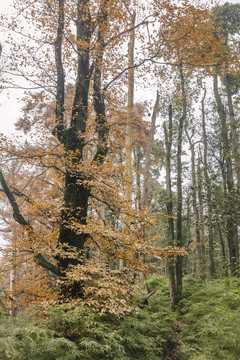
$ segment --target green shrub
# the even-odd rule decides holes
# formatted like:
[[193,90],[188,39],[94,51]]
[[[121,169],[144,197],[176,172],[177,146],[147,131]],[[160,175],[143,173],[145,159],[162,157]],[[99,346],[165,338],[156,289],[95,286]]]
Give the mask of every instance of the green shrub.
[[0,358],[3,360],[31,360],[35,359],[42,360],[75,360],[80,359],[81,354],[76,345],[72,342],[64,338],[56,338],[52,336],[48,329],[30,324],[24,326],[17,324],[11,318],[0,325]]
[[149,290],[158,290],[148,299],[149,305],[121,318],[109,314],[99,315],[90,308],[78,306],[74,307],[60,306],[51,307],[47,311],[33,312],[27,311],[19,315],[16,319],[6,318],[1,319],[0,328],[0,359],[5,360],[116,360],[165,360],[169,359],[194,360],[233,360],[240,359],[240,279],[235,278],[221,279],[205,282],[197,278],[185,277],[184,282],[183,300],[180,305],[182,311],[174,312],[170,311],[168,279],[153,276],[148,281]]
[[155,360],[164,359],[167,352],[176,346],[176,337],[173,330],[174,314],[170,311],[168,297],[168,287],[166,279],[160,279],[160,283],[150,278],[150,282],[157,284],[158,291],[149,298],[149,306],[131,313],[125,317],[119,318],[110,314],[100,315],[89,308],[80,306],[73,308],[65,306],[55,306],[42,313],[40,318],[37,312],[26,312],[14,319],[9,319],[0,326],[0,359],[23,360],[93,360],[107,359],[112,360],[129,360],[134,359],[143,360]]

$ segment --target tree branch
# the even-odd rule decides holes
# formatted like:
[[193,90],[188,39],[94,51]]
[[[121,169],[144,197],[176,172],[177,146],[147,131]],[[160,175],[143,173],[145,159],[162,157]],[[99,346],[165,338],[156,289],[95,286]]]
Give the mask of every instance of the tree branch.
[[[1,170],[0,171],[0,182],[7,197],[12,207],[13,211],[13,217],[19,224],[27,229],[29,236],[37,237],[35,233],[33,229],[29,222],[27,221],[21,213],[18,205],[12,191],[10,190]],[[34,262],[35,262],[41,266],[59,276],[60,276],[60,273],[57,266],[45,259],[42,254],[34,254]]]
[[59,13],[58,22],[57,37],[55,43],[55,59],[57,74],[57,84],[56,103],[56,107],[55,111],[56,115],[56,125],[53,131],[53,135],[55,135],[62,144],[63,142],[63,136],[64,124],[63,120],[64,114],[64,96],[65,86],[64,73],[62,59],[62,45],[64,30],[64,0],[59,0]]

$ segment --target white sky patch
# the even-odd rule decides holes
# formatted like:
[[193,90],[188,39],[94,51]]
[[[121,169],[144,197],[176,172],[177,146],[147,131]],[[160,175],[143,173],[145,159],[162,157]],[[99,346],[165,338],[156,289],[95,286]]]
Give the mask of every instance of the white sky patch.
[[[3,89],[0,93],[0,133],[4,133],[5,135],[9,135],[13,133],[15,129],[14,124],[17,120],[20,114],[20,111],[22,106],[18,100],[18,98],[22,98],[24,92],[20,90],[7,89]],[[1,39],[0,39],[2,47],[3,48],[0,69],[3,67],[4,69],[4,62],[7,62],[7,58],[8,54],[7,47],[6,43],[5,43],[7,35],[7,29],[1,30]],[[1,14],[6,15],[11,12],[11,7],[13,3],[13,0],[0,0],[0,8]],[[0,72],[0,87],[1,85],[1,80],[2,76]]]

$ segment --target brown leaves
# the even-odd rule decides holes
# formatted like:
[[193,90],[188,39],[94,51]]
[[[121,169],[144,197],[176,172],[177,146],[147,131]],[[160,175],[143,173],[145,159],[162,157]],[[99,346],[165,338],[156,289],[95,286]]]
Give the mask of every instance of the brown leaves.
[[136,287],[129,279],[131,275],[128,270],[125,275],[117,270],[110,269],[106,262],[96,262],[96,260],[90,260],[83,265],[73,266],[67,274],[67,283],[70,287],[72,282],[78,282],[84,284],[83,290],[84,294],[84,298],[75,301],[76,304],[83,304],[92,307],[100,313],[111,313],[120,316],[129,312],[132,311],[132,300],[135,293],[136,295]]

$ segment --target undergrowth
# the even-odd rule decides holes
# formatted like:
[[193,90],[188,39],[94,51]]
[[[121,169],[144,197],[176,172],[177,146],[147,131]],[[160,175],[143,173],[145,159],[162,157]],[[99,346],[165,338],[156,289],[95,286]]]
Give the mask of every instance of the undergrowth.
[[0,328],[0,359],[23,360],[98,360],[103,359],[126,360],[136,359],[141,360],[153,360],[166,359],[167,354],[176,344],[176,338],[173,329],[174,321],[174,314],[169,310],[168,291],[166,279],[151,278],[149,282],[150,289],[161,287],[149,300],[149,306],[138,310],[124,317],[120,318],[110,315],[99,315],[91,309],[86,307],[79,307],[71,308],[64,306],[53,307],[44,312],[40,311],[33,313],[24,312],[15,319],[2,320]]
[[25,311],[15,318],[2,318],[0,325],[0,359],[5,360],[97,360],[104,359],[109,360],[206,360],[240,360],[240,279],[233,278],[221,279],[206,282],[188,276],[184,279],[183,298],[178,310],[174,313],[169,310],[169,292],[167,279],[155,277],[151,277],[148,281],[149,291],[156,289],[156,293],[148,299],[149,305],[121,318],[111,315],[99,315],[90,308],[84,307],[72,307],[60,306],[52,307],[46,310]]
[[184,283],[184,299],[180,306],[181,312],[180,317],[182,326],[180,351],[182,360],[240,360],[240,279],[234,278],[216,279],[205,283],[199,280],[187,277]]

